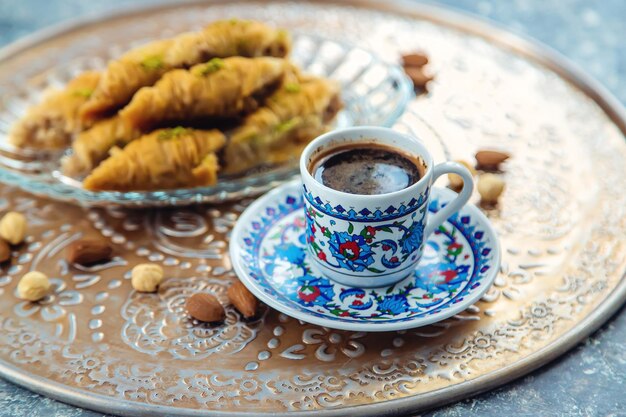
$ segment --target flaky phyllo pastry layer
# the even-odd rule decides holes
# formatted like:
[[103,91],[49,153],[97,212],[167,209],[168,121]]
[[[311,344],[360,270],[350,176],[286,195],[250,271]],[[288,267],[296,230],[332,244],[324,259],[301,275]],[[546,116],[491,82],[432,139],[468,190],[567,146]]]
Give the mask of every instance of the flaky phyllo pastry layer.
[[9,135],[10,142],[17,147],[40,149],[60,149],[66,147],[70,142],[74,133],[84,128],[78,117],[79,109],[87,100],[100,79],[100,73],[92,71],[88,71],[71,80],[63,90],[55,90],[47,92],[40,103],[30,108],[24,117],[13,125]]
[[151,128],[165,122],[188,121],[212,117],[237,117],[258,107],[268,89],[283,77],[287,65],[284,59],[266,57],[254,58],[231,57],[224,59],[215,58],[207,63],[194,66],[188,70],[174,70],[166,74],[152,87],[146,87],[139,90],[128,105],[120,111],[120,115],[130,126],[141,129]]
[[189,67],[196,64],[206,62],[212,58],[238,56],[251,57],[268,56],[283,57],[287,55],[291,46],[289,37],[283,30],[276,30],[258,22],[232,19],[227,21],[219,21],[209,25],[202,31],[182,34],[172,39],[156,41],[129,51],[118,59],[109,63],[92,95],[81,110],[81,117],[90,119],[119,108],[126,104],[141,87],[153,85],[164,74],[172,69]]
[[83,73],[68,83],[64,90],[49,92],[39,105],[32,107],[22,120],[13,127],[9,139],[14,146],[41,149],[57,149],[65,147],[71,142],[72,136],[90,125],[96,120],[110,115],[126,104],[141,87],[153,85],[166,72],[175,68],[184,68],[207,61],[214,57],[246,56],[250,57],[263,56],[285,57],[291,49],[291,38],[284,30],[274,29],[260,22],[233,19],[211,23],[199,32],[185,33],[171,39],[155,41],[133,49],[110,63],[103,72],[90,71]]
[[10,139],[15,146],[43,149],[61,149],[71,144],[72,150],[62,161],[62,172],[76,178],[84,177],[83,186],[90,190],[153,190],[214,185],[220,176],[242,175],[259,166],[270,166],[296,159],[308,142],[326,130],[341,107],[340,92],[337,84],[328,80],[303,75],[297,67],[282,57],[288,54],[292,41],[287,33],[253,21],[230,20],[211,23],[203,31],[186,33],[171,39],[156,41],[132,50],[113,61],[101,72],[87,72],[76,77],[63,90],[49,93],[40,104],[31,108],[25,117],[14,125]]
[[218,160],[215,152],[223,147],[226,140],[224,134],[217,130],[197,130],[178,127],[157,130],[134,141],[122,149],[114,148],[110,157],[97,167],[84,181],[85,188],[92,190],[149,190],[213,185],[217,182]]
[[101,162],[108,157],[110,149],[114,147],[123,147],[135,139],[141,136],[141,131],[132,128],[124,123],[120,117],[117,115],[110,118],[98,122],[90,128],[78,134],[72,145],[72,154],[62,159],[62,167],[65,174],[72,176],[80,176],[89,172]]
[[225,174],[237,174],[258,166],[260,160],[268,164],[280,163],[297,155],[310,140],[325,131],[328,123],[335,115],[341,106],[339,98],[339,86],[335,83],[324,79],[301,76],[295,68],[291,68],[283,83],[266,101],[264,106],[245,118],[242,125],[233,131],[224,152]]

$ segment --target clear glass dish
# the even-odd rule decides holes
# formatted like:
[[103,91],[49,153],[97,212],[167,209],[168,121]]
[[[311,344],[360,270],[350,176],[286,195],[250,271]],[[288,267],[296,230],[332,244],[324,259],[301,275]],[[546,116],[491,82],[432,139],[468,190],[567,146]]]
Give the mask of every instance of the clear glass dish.
[[[255,195],[272,188],[294,176],[298,170],[296,160],[277,166],[263,169],[245,176],[232,178],[221,178],[217,185],[208,187],[138,192],[94,192],[83,189],[79,179],[67,177],[61,173],[59,161],[64,152],[48,153],[17,149],[8,143],[8,132],[12,124],[26,112],[27,107],[37,102],[45,88],[62,85],[82,70],[103,68],[107,60],[134,44],[105,48],[105,37],[98,40],[101,51],[100,56],[82,57],[85,51],[71,46],[65,49],[66,58],[53,60],[43,55],[34,65],[29,65],[19,82],[11,83],[0,74],[0,158],[0,181],[17,186],[31,193],[87,206],[112,205],[138,207],[187,205],[197,203],[217,203]],[[342,85],[342,96],[345,106],[335,121],[335,127],[344,127],[354,125],[372,125],[391,126],[403,112],[412,95],[412,85],[399,66],[384,61],[370,51],[348,44],[311,34],[295,32],[291,59],[307,72],[337,80]]]

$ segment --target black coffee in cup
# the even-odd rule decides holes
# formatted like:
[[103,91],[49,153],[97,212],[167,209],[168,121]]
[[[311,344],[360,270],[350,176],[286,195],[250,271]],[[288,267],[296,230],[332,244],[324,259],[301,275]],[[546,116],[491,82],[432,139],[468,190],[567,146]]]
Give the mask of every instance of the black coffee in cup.
[[424,164],[419,157],[406,154],[399,150],[388,146],[370,143],[356,143],[334,148],[314,159],[309,167],[309,171],[317,181],[326,186],[335,190],[352,194],[371,195],[384,194],[402,190],[418,182],[425,172]]

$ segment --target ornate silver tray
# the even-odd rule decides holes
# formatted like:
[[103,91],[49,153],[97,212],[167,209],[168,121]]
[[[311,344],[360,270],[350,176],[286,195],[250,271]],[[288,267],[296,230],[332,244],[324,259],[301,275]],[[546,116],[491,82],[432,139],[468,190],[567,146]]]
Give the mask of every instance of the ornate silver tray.
[[[256,415],[390,415],[431,407],[495,387],[547,363],[593,331],[618,308],[626,297],[626,193],[625,112],[605,91],[557,57],[538,46],[472,20],[429,7],[383,5],[362,1],[341,5],[326,3],[199,3],[140,10],[50,31],[4,49],[2,71],[19,74],[18,68],[35,61],[43,66],[51,56],[64,57],[72,40],[121,33],[127,28],[171,27],[173,31],[214,17],[253,17],[355,43],[393,62],[401,52],[422,49],[431,57],[431,70],[436,76],[428,94],[415,98],[395,126],[423,138],[438,158],[470,158],[478,147],[496,146],[513,153],[505,168],[507,187],[499,208],[486,211],[502,239],[503,265],[494,285],[478,304],[449,320],[413,331],[373,334],[334,331],[299,322],[266,308],[256,321],[243,321],[229,305],[225,325],[213,327],[189,321],[182,308],[186,295],[199,290],[211,291],[226,304],[225,290],[234,277],[226,249],[230,230],[249,199],[233,204],[143,211],[100,208],[87,209],[39,198],[6,186],[0,186],[0,208],[24,211],[30,222],[28,242],[16,250],[13,263],[0,266],[0,374],[14,382],[63,401],[104,412],[131,416]],[[66,264],[63,248],[79,236],[101,235],[115,246],[116,259],[103,266],[79,269]],[[129,271],[135,263],[149,261],[163,264],[167,278],[158,295],[140,295],[130,290]],[[14,294],[19,277],[30,269],[45,271],[54,281],[54,293],[39,304],[22,303]]]

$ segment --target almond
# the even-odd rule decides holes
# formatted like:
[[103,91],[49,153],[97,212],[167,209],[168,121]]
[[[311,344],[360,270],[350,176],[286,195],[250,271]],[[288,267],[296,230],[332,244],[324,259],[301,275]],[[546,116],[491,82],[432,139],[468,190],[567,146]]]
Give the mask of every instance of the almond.
[[230,301],[241,314],[246,318],[251,318],[255,316],[258,308],[258,301],[254,295],[249,291],[247,287],[239,281],[230,286],[227,292]]
[[225,310],[215,296],[205,293],[197,293],[188,298],[186,305],[187,310],[190,316],[197,320],[205,322],[214,322],[223,321],[225,317]]
[[68,261],[73,264],[88,265],[106,261],[110,259],[113,251],[112,247],[105,241],[98,239],[81,239],[73,242],[68,248],[67,253]]
[[406,74],[412,81],[416,89],[424,89],[427,83],[433,79],[433,77],[425,74],[422,68],[414,67],[405,67],[404,69]]
[[7,242],[1,239],[0,240],[0,263],[8,261],[11,257],[11,249]]
[[477,161],[477,168],[484,170],[498,170],[501,163],[508,159],[510,155],[504,152],[493,150],[482,150],[476,153],[475,157]]
[[429,63],[428,57],[424,54],[420,53],[412,53],[410,54],[406,54],[402,56],[403,66],[408,67],[421,67]]

